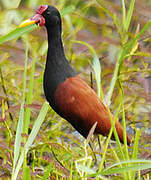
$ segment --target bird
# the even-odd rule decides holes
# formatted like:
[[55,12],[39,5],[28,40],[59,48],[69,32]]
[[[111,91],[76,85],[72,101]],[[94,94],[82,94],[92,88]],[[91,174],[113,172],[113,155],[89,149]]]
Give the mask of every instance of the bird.
[[[111,117],[107,108],[100,99],[95,92],[85,81],[81,79],[79,75],[71,66],[65,55],[62,39],[62,23],[61,16],[58,9],[56,7],[49,5],[41,5],[36,11],[35,15],[28,19],[22,22],[20,25],[21,28],[28,25],[33,24],[37,24],[40,26],[45,26],[47,31],[48,49],[45,68],[44,75],[44,79],[43,86],[46,99],[53,110],[59,115],[66,120],[86,139],[89,133],[89,132],[96,122],[96,127],[94,131],[94,135],[99,135],[108,136],[112,125],[111,121]],[[124,144],[123,128],[120,123],[116,121],[115,126],[120,142]],[[130,145],[131,141],[129,136],[127,133],[127,144]],[[113,132],[112,134],[112,139],[115,139]]]

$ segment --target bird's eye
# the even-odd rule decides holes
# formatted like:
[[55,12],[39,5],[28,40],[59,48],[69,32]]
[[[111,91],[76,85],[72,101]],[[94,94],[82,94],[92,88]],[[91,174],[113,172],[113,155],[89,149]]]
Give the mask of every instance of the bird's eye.
[[48,15],[50,15],[50,12],[48,11],[45,13]]

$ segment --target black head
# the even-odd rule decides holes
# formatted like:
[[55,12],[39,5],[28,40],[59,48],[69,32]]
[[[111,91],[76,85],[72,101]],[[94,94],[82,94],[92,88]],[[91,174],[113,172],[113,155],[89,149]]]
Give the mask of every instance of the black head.
[[[61,19],[59,11],[58,12],[57,8],[54,7],[49,5],[48,7],[47,5],[47,9],[44,11],[43,12],[41,15],[44,17],[45,21],[45,26],[47,27],[51,27],[52,28],[57,25],[60,25],[61,23]],[[39,7],[41,8],[44,6]]]
[[61,17],[59,12],[58,9],[52,6],[48,5],[42,5],[36,10],[36,14],[32,17],[29,19],[35,21],[35,23],[39,24],[41,26],[46,26],[47,30],[49,28],[54,29],[54,27],[58,27],[56,26],[60,27],[61,30]]

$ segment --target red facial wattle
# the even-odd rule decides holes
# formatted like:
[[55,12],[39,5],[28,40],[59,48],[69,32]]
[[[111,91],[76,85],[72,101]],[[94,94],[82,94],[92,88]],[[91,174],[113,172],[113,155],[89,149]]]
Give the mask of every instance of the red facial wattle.
[[43,16],[41,15],[47,10],[48,6],[49,5],[42,5],[36,10],[36,14],[32,17],[29,19],[36,22],[34,23],[38,23],[40,26],[44,26],[45,24],[45,20]]
[[35,23],[41,25],[39,26],[44,26],[45,24],[45,20],[43,16],[39,14],[35,14],[34,16],[30,18],[31,21],[35,21]]

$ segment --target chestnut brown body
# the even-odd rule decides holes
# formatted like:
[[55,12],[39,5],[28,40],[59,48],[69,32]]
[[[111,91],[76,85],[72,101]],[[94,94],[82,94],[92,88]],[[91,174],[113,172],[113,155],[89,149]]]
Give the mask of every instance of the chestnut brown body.
[[[81,133],[86,138],[88,134],[93,125],[97,122],[97,124],[96,128],[94,132],[96,134],[101,134],[105,136],[107,136],[109,133],[111,126],[111,119],[109,113],[107,109],[100,99],[98,97],[92,88],[85,83],[80,77],[76,76],[75,77],[67,78],[64,82],[59,85],[55,92],[55,97],[56,103],[58,107],[64,116],[64,118],[68,120],[77,131]],[[120,141],[123,142],[123,129],[120,123],[116,122],[115,125]],[[130,140],[128,136],[127,137],[127,143],[130,144]]]

